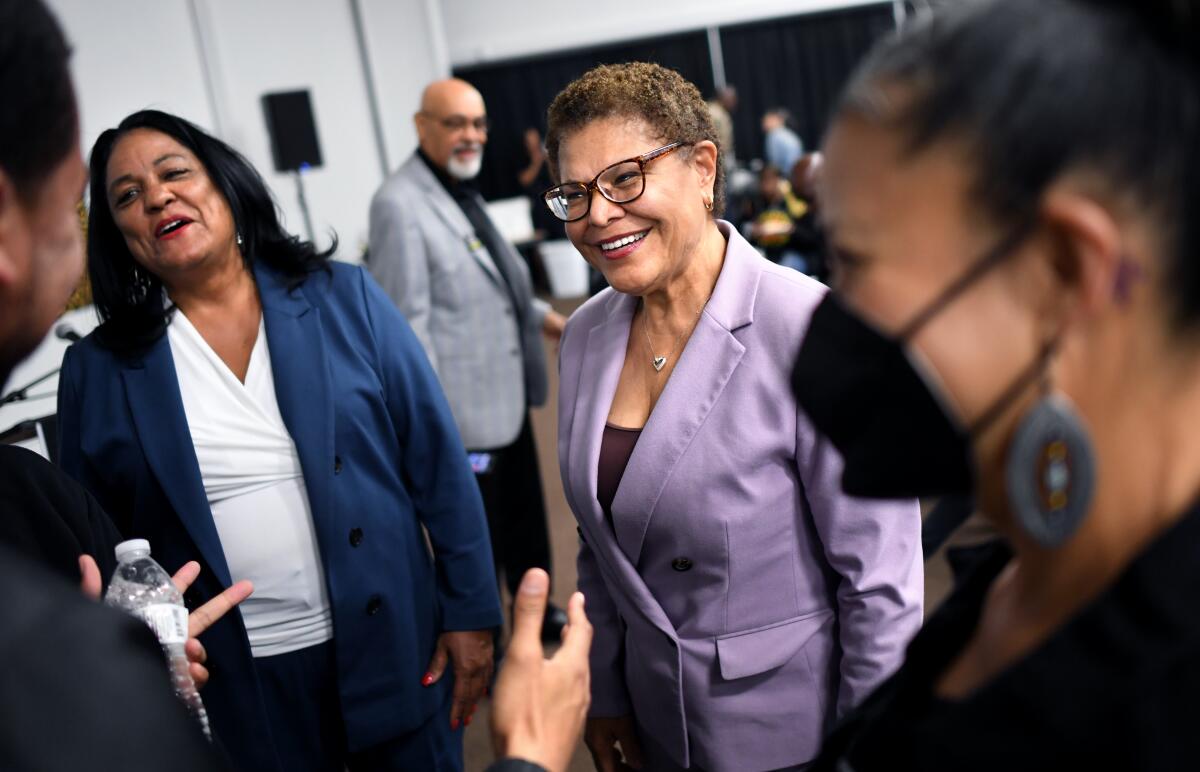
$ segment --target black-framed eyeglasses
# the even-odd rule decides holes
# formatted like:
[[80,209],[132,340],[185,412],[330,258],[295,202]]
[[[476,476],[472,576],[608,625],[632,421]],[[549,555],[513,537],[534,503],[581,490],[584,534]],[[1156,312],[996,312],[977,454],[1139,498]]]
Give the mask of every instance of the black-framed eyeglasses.
[[442,117],[423,112],[422,115],[438,123],[444,128],[452,132],[463,131],[469,126],[482,133],[488,133],[490,126],[490,121],[485,115],[472,119],[460,114]]
[[572,222],[582,219],[589,213],[593,190],[597,191],[609,201],[616,204],[630,203],[641,196],[645,189],[645,168],[647,164],[680,148],[694,143],[677,141],[650,151],[642,155],[615,163],[602,170],[589,182],[566,182],[550,188],[543,193],[543,199],[553,215],[564,222]]

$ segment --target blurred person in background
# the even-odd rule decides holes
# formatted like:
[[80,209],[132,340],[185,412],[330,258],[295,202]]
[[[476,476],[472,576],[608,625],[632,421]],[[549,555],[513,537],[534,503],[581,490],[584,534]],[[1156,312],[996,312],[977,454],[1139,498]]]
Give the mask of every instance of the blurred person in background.
[[738,103],[738,97],[736,89],[730,85],[726,85],[717,90],[715,97],[707,103],[710,115],[719,144],[722,149],[722,160],[725,166],[727,175],[736,165],[736,158],[734,132],[734,125],[732,115],[737,109]]
[[[550,572],[551,560],[546,510],[529,409],[544,404],[548,387],[543,336],[557,341],[566,320],[533,294],[528,267],[493,224],[473,181],[479,172],[488,135],[487,113],[481,94],[464,80],[450,79],[429,84],[423,93],[420,110],[415,116],[420,148],[377,190],[370,207],[371,271],[414,329],[444,389],[463,441],[469,450],[489,522],[496,566],[513,597],[523,573],[534,566]],[[567,618],[562,610],[552,605],[547,608],[545,639],[556,641]]]
[[815,770],[1194,770],[1200,757],[1200,605],[1200,348],[1200,142],[1200,5],[1192,0],[1130,3],[1101,0],[995,0],[949,8],[907,27],[871,54],[843,98],[826,139],[821,204],[832,248],[836,288],[815,311],[795,372],[800,402],[845,458],[844,487],[863,496],[970,494],[1006,540],[988,550],[911,644],[905,665],[831,735]]
[[283,231],[270,195],[256,171],[235,150],[182,119],[157,111],[139,111],[100,135],[92,151],[88,265],[101,326],[66,353],[59,390],[60,464],[92,493],[128,537],[147,538],[168,571],[193,559],[206,569],[191,590],[197,602],[215,596],[235,579],[252,579],[258,592],[239,609],[213,626],[204,637],[214,672],[204,696],[212,722],[239,768],[256,770],[461,769],[461,731],[491,677],[491,630],[501,622],[482,506],[448,407],[420,345],[392,304],[363,269],[343,264]]
[[546,151],[559,184],[544,194],[575,246],[612,284],[573,314],[561,344],[559,456],[566,496],[580,526],[579,585],[587,597],[595,634],[592,656],[592,709],[584,736],[599,771],[613,772],[627,765],[656,770],[697,768],[718,772],[750,772],[798,767],[815,757],[826,729],[892,672],[921,621],[923,579],[917,502],[866,501],[847,497],[840,489],[841,460],[798,407],[790,387],[792,366],[812,311],[826,292],[822,284],[766,260],[719,215],[725,205],[719,143],[703,98],[680,74],[652,63],[597,67],[563,89],[550,107]]
[[531,279],[535,292],[547,294],[551,292],[549,278],[538,246],[544,241],[565,239],[565,233],[561,222],[548,212],[541,198],[541,193],[552,184],[546,162],[541,132],[536,127],[529,127],[522,133],[522,148],[528,163],[518,172],[517,182],[530,205],[530,217],[534,231],[532,241],[521,245],[515,245],[528,266],[531,274]]
[[743,207],[743,234],[773,262],[804,273],[808,272],[807,263],[795,244],[797,233],[797,223],[808,214],[808,203],[795,195],[789,182],[781,177],[778,169],[769,165],[764,167],[760,175],[759,188],[755,195],[745,200]]
[[761,124],[764,135],[764,160],[766,165],[775,167],[785,179],[789,179],[793,168],[804,154],[802,141],[790,125],[790,113],[784,108],[778,107],[767,111],[762,118]]
[[824,162],[823,154],[819,152],[805,153],[793,167],[790,177],[791,189],[794,196],[805,204],[804,211],[794,224],[793,241],[806,263],[806,273],[823,282],[828,282],[827,248],[820,219],[819,182]]

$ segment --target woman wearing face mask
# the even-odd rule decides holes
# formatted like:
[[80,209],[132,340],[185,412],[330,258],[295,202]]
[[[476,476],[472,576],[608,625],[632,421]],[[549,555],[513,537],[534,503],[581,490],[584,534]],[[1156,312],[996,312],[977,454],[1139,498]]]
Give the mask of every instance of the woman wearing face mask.
[[448,406],[418,341],[391,302],[361,268],[339,263],[283,231],[265,184],[243,156],[188,122],[157,111],[142,111],[100,135],[92,154],[88,266],[102,325],[66,354],[60,388],[61,465],[95,495],[126,537],[146,537],[168,570],[197,559],[204,569],[191,600],[206,601],[234,580],[252,579],[253,598],[211,628],[204,641],[214,667],[204,696],[214,728],[240,768],[258,770],[461,770],[462,727],[491,674],[491,628],[501,622],[487,532],[478,492]]
[[1200,684],[1200,387],[1200,270],[1196,214],[1200,209],[1200,10],[1194,2],[1115,3],[1074,0],[1004,0],[959,9],[907,31],[874,53],[850,87],[828,135],[822,207],[836,258],[836,289],[815,312],[795,373],[800,401],[845,456],[844,484],[849,492],[877,496],[974,493],[979,507],[1007,537],[1008,546],[993,549],[912,643],[905,665],[832,735],[816,768],[826,770],[1192,769],[1200,756],[1195,693]]
[[814,757],[825,728],[890,672],[920,620],[923,587],[916,502],[866,502],[840,493],[840,460],[818,436],[790,393],[791,365],[824,286],[764,259],[719,216],[723,205],[722,163],[707,107],[696,88],[670,70],[649,63],[598,67],[567,87],[550,106],[547,152],[557,184],[544,197],[577,248],[611,285],[572,316],[562,342],[559,453],[567,496],[580,526],[579,580],[596,630],[591,660],[593,701],[585,738],[599,770],[613,772],[624,761],[638,768],[750,772],[795,767]]

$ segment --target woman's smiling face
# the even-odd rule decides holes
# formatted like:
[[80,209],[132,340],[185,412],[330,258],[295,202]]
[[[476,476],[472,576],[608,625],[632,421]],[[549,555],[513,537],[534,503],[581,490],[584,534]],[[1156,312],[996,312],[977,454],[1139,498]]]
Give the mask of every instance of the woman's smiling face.
[[207,261],[225,256],[233,248],[236,236],[231,209],[202,164],[189,149],[167,134],[149,129],[136,129],[120,138],[113,147],[106,173],[108,201],[114,219],[135,261],[170,285],[176,277]]
[[[586,260],[601,272],[610,285],[620,292],[641,297],[665,286],[670,278],[682,272],[711,219],[704,203],[711,200],[715,176],[716,148],[704,142],[675,151],[649,162],[644,168],[645,190],[638,199],[624,204],[614,204],[594,191],[587,217],[566,224],[567,235]],[[635,158],[677,139],[657,136],[643,120],[615,117],[597,120],[563,137],[558,154],[558,170],[561,181],[589,181],[605,168],[624,159]]]

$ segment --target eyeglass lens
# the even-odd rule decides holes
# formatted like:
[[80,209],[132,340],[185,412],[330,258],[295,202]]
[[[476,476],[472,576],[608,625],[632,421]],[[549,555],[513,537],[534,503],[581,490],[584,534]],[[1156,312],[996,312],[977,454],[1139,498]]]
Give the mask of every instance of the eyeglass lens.
[[453,131],[460,131],[470,125],[480,132],[487,132],[489,128],[489,122],[487,117],[478,117],[473,119],[469,119],[464,116],[451,116],[440,121],[446,129]]
[[[639,197],[644,190],[645,178],[640,166],[636,161],[625,161],[609,167],[602,172],[596,180],[596,186],[605,198],[617,204],[627,203]],[[590,208],[590,192],[584,183],[575,182],[561,185],[547,193],[546,200],[552,213],[558,218],[565,221],[571,221],[579,219],[586,215]]]

